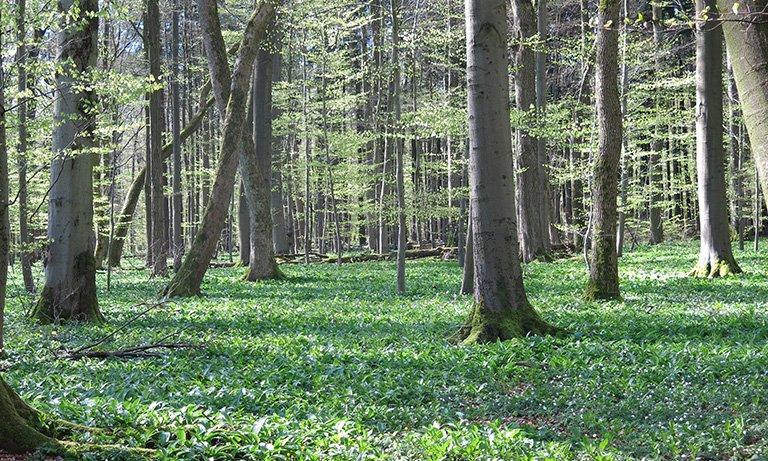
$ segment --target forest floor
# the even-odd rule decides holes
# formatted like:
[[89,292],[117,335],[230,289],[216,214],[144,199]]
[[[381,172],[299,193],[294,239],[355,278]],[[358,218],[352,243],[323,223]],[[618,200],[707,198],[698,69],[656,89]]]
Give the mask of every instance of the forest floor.
[[564,337],[535,337],[476,347],[456,347],[445,340],[466,317],[472,298],[457,295],[461,271],[455,261],[420,260],[407,263],[408,295],[395,295],[395,265],[391,262],[283,266],[286,280],[254,284],[241,281],[242,268],[210,270],[204,286],[205,297],[176,301],[152,310],[99,349],[108,350],[156,342],[194,343],[206,348],[162,351],[160,358],[72,360],[54,357],[54,352],[78,348],[110,332],[142,310],[138,303],[152,298],[164,281],[149,280],[146,271],[123,269],[113,275],[111,293],[100,291],[101,307],[109,323],[103,326],[34,326],[22,316],[30,301],[21,294],[20,274],[12,274],[7,330],[6,380],[36,407],[77,423],[117,429],[114,435],[80,435],[78,440],[157,448],[161,459],[423,459],[427,460],[524,459],[760,459],[768,450],[768,288],[764,252],[736,251],[746,275],[714,280],[698,280],[685,276],[696,260],[696,244],[640,248],[621,259],[623,302],[591,303],[580,299],[586,275],[581,257],[527,265],[525,279],[531,301],[547,320],[569,331]]

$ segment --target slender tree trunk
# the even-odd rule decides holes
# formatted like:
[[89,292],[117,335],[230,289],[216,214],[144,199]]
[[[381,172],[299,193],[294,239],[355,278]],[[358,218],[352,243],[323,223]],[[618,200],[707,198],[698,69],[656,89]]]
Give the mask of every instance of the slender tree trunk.
[[731,62],[730,54],[728,56],[728,88],[727,92],[729,101],[729,121],[728,126],[730,153],[731,193],[730,208],[732,225],[737,234],[740,250],[744,250],[744,220],[742,214],[742,210],[744,198],[743,181],[742,173],[743,153],[742,145],[740,137],[740,124],[738,121],[738,110],[739,100],[735,82],[732,75]]
[[98,50],[98,4],[96,0],[59,0],[58,5],[64,22],[58,35],[58,55],[62,69],[57,73],[53,143],[54,157],[51,168],[51,184],[49,194],[48,238],[49,244],[45,273],[46,283],[32,315],[42,322],[65,320],[103,321],[96,295],[95,266],[92,237],[93,221],[93,155],[78,155],[92,148],[95,117],[92,111],[85,111],[94,101],[94,94],[81,88],[80,75],[86,75],[95,67]]
[[249,266],[250,252],[250,215],[244,186],[241,180],[239,189],[238,204],[238,219],[239,241],[239,264],[245,267]]
[[[620,202],[616,242],[617,252],[617,257],[621,257],[623,253],[625,232],[626,212],[628,194],[629,172],[630,172],[629,159],[627,159],[628,143],[628,134],[623,131],[622,138],[622,150],[620,162]],[[629,67],[627,61],[628,43],[628,32],[626,24],[623,26],[621,58],[621,107],[622,117],[626,118],[628,111]],[[622,6],[624,17],[627,18],[629,14],[628,10],[629,4],[628,0],[623,0]]]
[[[650,244],[659,244],[663,242],[663,228],[661,219],[663,195],[661,152],[664,144],[662,137],[661,99],[659,91],[656,91],[655,118],[653,138],[651,145],[651,153],[649,157],[650,191],[649,211],[650,223]],[[654,65],[656,75],[660,76],[663,64],[661,47],[662,43],[662,20],[661,13],[662,9],[660,4],[654,3],[652,7],[653,21]]]
[[453,338],[466,344],[498,341],[521,336],[554,332],[554,328],[545,323],[529,303],[524,288],[519,256],[513,174],[509,99],[506,21],[506,0],[466,0],[466,16],[469,132],[470,144],[470,182],[474,264],[475,270],[474,305],[467,321]]
[[[162,138],[165,127],[165,112],[162,89],[156,89],[150,92],[149,113],[150,117],[150,144],[148,164],[150,173],[148,177],[150,186],[151,197],[149,202],[151,207],[148,211],[151,215],[151,240],[148,244],[151,248],[151,271],[153,276],[167,276],[167,259],[168,247],[166,239],[166,229],[167,223],[164,204],[164,163],[161,151],[162,147]],[[147,0],[146,31],[146,44],[151,78],[158,83],[162,81],[162,74],[159,0]]]
[[222,230],[226,222],[226,216],[233,191],[239,153],[243,147],[243,133],[246,122],[247,98],[253,66],[258,50],[258,46],[269,24],[274,16],[274,5],[270,2],[260,3],[248,21],[239,49],[235,67],[230,81],[222,73],[229,70],[227,66],[219,64],[222,60],[226,64],[226,52],[221,49],[214,48],[214,42],[223,42],[219,24],[217,6],[214,0],[199,0],[199,6],[204,32],[204,40],[209,60],[213,87],[215,94],[225,94],[220,87],[231,81],[223,131],[222,141],[216,174],[209,199],[204,211],[200,227],[189,250],[185,256],[181,266],[165,290],[166,296],[188,296],[200,293],[200,287],[213,255]]
[[[520,229],[523,259],[527,262],[536,259],[549,259],[549,249],[548,198],[545,190],[543,166],[539,155],[537,138],[523,128],[516,131],[517,151],[517,202],[519,206]],[[515,92],[517,109],[522,112],[527,112],[536,107],[536,58],[531,42],[536,36],[536,16],[533,3],[529,0],[512,0],[515,40]]]
[[172,37],[171,54],[172,58],[171,81],[172,112],[172,134],[173,144],[172,151],[173,167],[172,190],[173,197],[172,201],[173,211],[172,253],[174,270],[178,271],[182,261],[184,251],[183,216],[182,173],[181,142],[181,126],[179,87],[179,41],[180,37],[179,26],[179,0],[174,0],[172,16]]
[[471,209],[470,211],[470,219],[468,220],[466,241],[465,248],[466,252],[462,267],[463,268],[461,288],[460,290],[461,294],[472,294],[474,290],[474,266],[473,243],[473,237],[471,217]]
[[700,234],[700,250],[698,262],[691,274],[697,277],[718,277],[742,272],[732,253],[727,212],[728,204],[726,194],[725,167],[725,156],[723,142],[723,104],[722,83],[723,40],[717,7],[714,0],[696,0],[697,16],[706,14],[707,19],[698,23],[696,33],[696,78],[697,100],[696,123],[696,156]]
[[618,79],[618,57],[619,13],[621,5],[620,0],[604,0],[599,4],[597,26],[595,93],[596,97],[598,136],[598,150],[593,169],[592,243],[590,259],[589,280],[585,292],[586,299],[608,299],[619,298],[618,258],[616,244],[617,218],[617,200],[620,162],[622,143],[622,117]]
[[[8,278],[8,270],[10,255],[10,222],[9,213],[10,203],[7,134],[6,126],[7,120],[6,98],[4,84],[5,80],[4,59],[0,52],[0,356],[4,355],[4,326],[6,298],[6,290]],[[0,50],[3,50],[4,32],[0,29]],[[0,416],[5,416],[1,412]]]
[[405,271],[407,236],[406,211],[404,177],[404,140],[400,137],[401,99],[401,91],[399,51],[399,0],[390,0],[392,23],[392,57],[394,88],[393,101],[395,133],[396,137],[390,140],[396,152],[396,190],[398,205],[398,236],[397,259],[397,289],[400,294],[405,293],[406,288]]

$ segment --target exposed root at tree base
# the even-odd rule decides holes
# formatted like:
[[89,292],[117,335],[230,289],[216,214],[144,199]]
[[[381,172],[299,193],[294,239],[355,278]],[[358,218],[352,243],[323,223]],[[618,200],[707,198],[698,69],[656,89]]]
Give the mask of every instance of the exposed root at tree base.
[[495,313],[489,312],[476,303],[464,325],[448,339],[451,343],[464,345],[485,344],[533,335],[558,335],[562,330],[542,320],[530,305],[521,306],[514,309],[509,309],[502,313]]
[[244,281],[254,282],[264,280],[280,280],[285,279],[285,275],[278,267],[276,262],[270,269],[258,274],[254,274],[252,270],[248,269],[244,277]]
[[701,264],[697,264],[689,274],[691,276],[698,278],[706,278],[710,279],[735,275],[743,273],[741,269],[735,261],[736,260],[728,261],[720,259],[713,263]]

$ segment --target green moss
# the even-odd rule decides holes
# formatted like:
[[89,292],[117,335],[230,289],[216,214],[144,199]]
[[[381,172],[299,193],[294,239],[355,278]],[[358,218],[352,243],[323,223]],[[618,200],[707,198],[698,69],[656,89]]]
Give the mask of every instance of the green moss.
[[475,303],[465,324],[450,338],[451,342],[458,344],[468,345],[489,343],[533,335],[549,335],[558,333],[559,329],[543,321],[531,306],[527,304],[504,310],[500,312],[492,311],[484,307],[482,301]]
[[689,274],[690,275],[697,278],[708,278],[710,279],[724,277],[743,273],[741,269],[735,260],[728,261],[724,259],[720,259],[711,264],[697,264]]
[[594,279],[590,278],[585,286],[583,294],[583,298],[588,301],[607,300],[620,300],[621,296],[619,291],[615,289],[606,287],[599,283]]

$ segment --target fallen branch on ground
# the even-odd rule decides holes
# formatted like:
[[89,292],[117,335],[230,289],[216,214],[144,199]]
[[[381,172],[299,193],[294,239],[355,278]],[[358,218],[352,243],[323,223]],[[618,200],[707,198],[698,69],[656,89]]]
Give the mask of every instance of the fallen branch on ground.
[[86,358],[143,358],[160,357],[161,355],[152,351],[156,349],[200,349],[206,347],[202,345],[183,343],[156,343],[153,344],[138,346],[112,351],[96,351],[92,350],[76,351],[69,351],[57,357],[75,360]]

